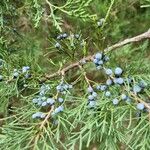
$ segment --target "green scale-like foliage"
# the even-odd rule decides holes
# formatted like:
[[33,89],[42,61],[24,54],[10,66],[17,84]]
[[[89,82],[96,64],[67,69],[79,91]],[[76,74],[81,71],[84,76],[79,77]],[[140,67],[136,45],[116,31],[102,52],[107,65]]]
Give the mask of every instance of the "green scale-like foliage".
[[[149,105],[150,97],[150,63],[149,40],[146,40],[135,43],[131,43],[116,49],[107,53],[110,59],[105,65],[105,68],[110,68],[114,69],[119,66],[123,69],[122,77],[125,79],[130,76],[134,79],[131,86],[127,81],[124,85],[118,85],[110,86],[109,90],[113,96],[107,98],[104,92],[96,90],[97,85],[104,84],[108,77],[103,70],[97,70],[94,63],[91,61],[79,66],[73,67],[66,72],[64,76],[58,74],[53,78],[46,77],[76,62],[87,56],[99,52],[103,52],[104,49],[118,42],[148,30],[150,22],[150,16],[149,1],[145,0],[141,1],[137,0],[113,0],[109,1],[97,0],[43,0],[24,0],[22,1],[0,0],[0,74],[4,77],[0,84],[0,150],[28,150],[32,149],[37,150],[87,150],[95,149],[106,150],[150,150],[150,110],[146,107],[142,110],[137,110],[137,104],[140,103],[139,99]],[[50,89],[45,93],[46,98],[50,97],[55,99],[55,105],[43,107],[33,103],[33,99],[39,97],[42,85],[49,85]],[[88,99],[89,93],[86,91],[90,84],[97,93],[96,103],[96,107],[90,109],[88,106]],[[141,81],[144,81],[147,85],[143,92],[133,96],[132,88]],[[74,87],[68,90],[63,94],[55,89],[62,82],[66,84],[72,84]],[[47,115],[49,114],[49,118],[37,119],[32,116],[37,112],[42,112]],[[125,91],[131,99],[131,103],[121,100],[120,95]],[[61,105],[63,105],[64,110],[53,117],[51,113]],[[23,65],[31,67],[27,72],[32,77],[26,78],[26,73],[21,73]],[[56,39],[60,33],[67,33],[68,37],[61,40]],[[115,106],[112,102],[114,98],[119,98],[119,104]],[[17,69],[19,76],[14,79],[14,69]],[[60,104],[56,98],[62,97],[64,101]],[[57,41],[60,44],[61,48],[56,48]],[[97,26],[99,21],[103,21],[101,26]]]

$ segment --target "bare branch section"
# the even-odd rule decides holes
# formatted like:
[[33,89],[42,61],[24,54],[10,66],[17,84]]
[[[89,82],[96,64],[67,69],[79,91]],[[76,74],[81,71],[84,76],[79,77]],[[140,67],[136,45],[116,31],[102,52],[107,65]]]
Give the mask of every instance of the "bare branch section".
[[[150,30],[148,30],[148,31],[141,34],[137,36],[130,38],[126,39],[111,46],[105,49],[104,50],[105,54],[106,53],[110,51],[114,50],[118,48],[128,44],[137,42],[141,41],[145,39],[150,39]],[[85,60],[87,62],[92,60],[94,56],[95,55],[90,55],[86,57],[77,62],[73,63],[66,67],[61,70],[58,71],[54,73],[49,75],[45,75],[44,79],[41,81],[45,81],[52,78],[63,74],[64,73],[65,73],[71,69],[77,67],[79,67],[80,63],[81,62]]]

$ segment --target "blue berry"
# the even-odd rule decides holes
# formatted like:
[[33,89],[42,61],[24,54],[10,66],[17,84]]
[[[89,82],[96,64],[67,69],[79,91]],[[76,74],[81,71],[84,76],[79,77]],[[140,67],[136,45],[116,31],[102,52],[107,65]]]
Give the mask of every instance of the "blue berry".
[[101,86],[99,85],[95,88],[98,90],[100,90]]
[[115,81],[114,82],[121,85],[122,84],[124,83],[124,79],[120,77],[119,78],[115,78]]
[[100,19],[97,23],[98,27],[101,27],[103,24],[105,20],[103,17],[102,19]]
[[101,85],[100,89],[101,91],[105,91],[107,88],[107,86],[105,85]]
[[110,76],[111,74],[112,76],[113,72],[111,69],[107,69],[106,68],[105,73]]
[[111,84],[112,86],[113,82],[111,79],[107,79],[106,81],[106,85],[110,86]]
[[87,90],[90,94],[91,93],[94,91],[92,87],[90,85]]
[[144,105],[143,103],[138,103],[137,105],[137,109],[142,110],[143,110],[145,106]]
[[115,75],[120,76],[122,74],[123,70],[119,67],[118,67],[116,68],[115,69]]
[[93,62],[96,64],[98,64],[99,60],[95,58],[94,60],[93,58]]
[[67,33],[65,33],[61,36],[64,38],[67,38],[68,37]]
[[105,95],[106,97],[110,97],[111,95],[110,91],[106,91]]
[[116,105],[120,102],[119,101],[116,97],[114,100],[113,98],[113,104]]
[[134,93],[136,94],[140,92],[141,92],[142,88],[138,85],[134,85],[133,90]]
[[104,56],[103,60],[106,62],[109,61],[109,57],[108,56]]
[[14,78],[16,78],[20,75],[19,74],[18,72],[14,72],[13,75]]
[[63,98],[58,98],[58,100],[61,104],[64,100]]
[[101,58],[102,60],[102,53],[97,53],[95,56],[95,58],[100,60]]
[[58,42],[55,44],[55,48],[61,48],[61,46]]
[[40,116],[41,119],[45,118],[46,116],[45,112],[44,114],[43,112]]
[[90,108],[94,108],[96,105],[96,101],[89,101],[88,107]]
[[140,81],[139,84],[140,87],[143,88],[147,87],[149,85],[144,81]]
[[96,66],[97,71],[98,70],[102,69],[102,66],[98,65],[100,66]]
[[42,113],[43,112],[36,112],[36,113],[32,115],[32,117],[33,119],[38,118],[40,118]]
[[53,105],[55,102],[56,101],[52,98],[48,98],[47,101],[48,104]]
[[64,109],[64,107],[62,106],[60,106],[56,108],[55,111],[56,114],[63,111]]
[[97,93],[95,92],[93,92],[92,95],[93,97],[97,97]]
[[98,63],[98,65],[103,65],[104,64],[103,60],[99,60]]
[[60,40],[63,38],[62,34],[61,34],[57,36],[57,39]]
[[131,103],[131,98],[127,97],[126,102]]
[[42,102],[42,105],[43,107],[47,105],[47,102],[45,101],[46,102]]
[[126,94],[122,94],[121,97],[122,100],[127,100],[128,96]]
[[43,102],[43,101],[39,99],[37,105],[41,106]]
[[36,98],[35,98],[31,101],[36,104],[36,102],[37,104],[39,100]]
[[93,95],[89,95],[88,98],[89,100],[93,100],[94,98],[94,96]]
[[27,71],[31,68],[29,66],[23,66],[22,69],[22,73],[28,72]]

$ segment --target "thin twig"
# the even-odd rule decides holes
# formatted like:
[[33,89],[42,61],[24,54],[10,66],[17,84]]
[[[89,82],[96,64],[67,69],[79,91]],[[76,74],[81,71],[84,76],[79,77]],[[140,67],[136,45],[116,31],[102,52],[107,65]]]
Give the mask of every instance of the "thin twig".
[[[148,31],[141,34],[137,36],[130,38],[124,40],[113,45],[109,47],[104,49],[104,52],[107,53],[111,51],[121,47],[127,44],[133,43],[141,41],[145,39],[150,39],[150,30],[148,30]],[[45,77],[41,80],[44,81],[45,81],[54,77],[58,76],[62,74],[62,72],[65,73],[71,69],[79,66],[80,64],[80,62],[84,61],[88,62],[92,60],[93,60],[94,55],[90,55],[88,56],[84,58],[83,58],[77,62],[73,63],[66,67],[61,70],[58,71],[54,73],[49,75],[45,75]]]

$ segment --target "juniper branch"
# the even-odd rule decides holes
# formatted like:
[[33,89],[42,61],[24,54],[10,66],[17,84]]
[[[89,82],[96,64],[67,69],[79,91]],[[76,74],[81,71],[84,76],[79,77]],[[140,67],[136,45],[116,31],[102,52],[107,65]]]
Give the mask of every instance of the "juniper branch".
[[[148,31],[141,34],[137,36],[130,38],[128,38],[111,46],[107,48],[104,49],[104,53],[107,53],[111,51],[121,47],[128,44],[137,42],[141,41],[145,39],[150,39],[150,28]],[[54,73],[49,75],[45,75],[45,77],[41,80],[44,81],[45,81],[54,77],[61,75],[63,73],[65,73],[71,69],[76,68],[74,67],[79,67],[80,63],[80,62],[85,61],[87,62],[92,60],[94,56],[95,55],[90,55],[88,56],[84,58],[83,58],[77,62],[75,62],[69,65],[61,70],[58,71]]]

